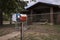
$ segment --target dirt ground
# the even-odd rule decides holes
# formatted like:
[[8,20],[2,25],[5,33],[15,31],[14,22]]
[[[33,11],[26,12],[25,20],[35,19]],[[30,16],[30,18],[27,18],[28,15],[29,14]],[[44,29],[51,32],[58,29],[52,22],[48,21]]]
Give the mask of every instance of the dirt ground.
[[[48,25],[30,25],[32,26],[27,26],[29,27],[28,30],[27,29],[24,33],[24,38],[23,36],[24,40],[60,40],[60,25],[52,25],[54,26]],[[20,40],[20,35],[19,35],[15,37],[10,39],[11,40]]]
[[30,31],[43,33],[51,33],[60,34],[60,26],[56,26],[46,25],[33,25],[28,29],[30,30],[26,30],[29,32]]
[[0,27],[0,36],[3,36],[10,33],[15,31],[15,29],[14,25],[3,25],[3,27]]

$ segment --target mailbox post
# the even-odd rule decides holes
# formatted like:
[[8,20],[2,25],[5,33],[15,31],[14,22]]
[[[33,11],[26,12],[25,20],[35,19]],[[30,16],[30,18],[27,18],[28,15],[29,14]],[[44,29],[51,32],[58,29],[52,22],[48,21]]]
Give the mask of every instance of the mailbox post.
[[23,27],[23,22],[22,22],[21,33],[21,40],[23,40],[23,32],[24,34]]
[[23,31],[24,22],[27,21],[27,15],[25,14],[21,14],[17,13],[19,14],[13,14],[12,17],[12,21],[15,22],[15,26],[17,27],[18,26],[17,23],[21,22],[22,23],[21,28],[21,34],[20,37],[21,35],[21,40],[23,40],[23,36],[24,30]]
[[25,14],[21,14],[20,21],[22,22],[21,31],[21,40],[25,40],[23,39],[24,29],[23,31],[24,22],[27,21],[27,15]]

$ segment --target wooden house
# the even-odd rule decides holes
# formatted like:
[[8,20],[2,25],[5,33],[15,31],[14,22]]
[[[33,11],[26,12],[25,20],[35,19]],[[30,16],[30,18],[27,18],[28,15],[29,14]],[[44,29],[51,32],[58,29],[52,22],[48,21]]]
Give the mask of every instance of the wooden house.
[[59,1],[55,2],[56,1],[51,1],[47,2],[49,1],[44,1],[42,0],[42,1],[30,3],[30,5],[28,5],[25,7],[25,11],[26,9],[27,11],[23,13],[26,13],[28,16],[28,21],[31,23],[35,23],[40,22],[40,23],[44,22],[45,24],[45,22],[51,24],[51,25],[56,24],[60,24],[60,2]]

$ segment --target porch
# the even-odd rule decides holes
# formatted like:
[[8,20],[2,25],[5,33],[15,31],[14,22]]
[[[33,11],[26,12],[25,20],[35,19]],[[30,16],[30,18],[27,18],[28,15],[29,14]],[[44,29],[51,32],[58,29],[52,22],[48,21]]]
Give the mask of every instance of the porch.
[[28,15],[28,22],[30,23],[34,23],[38,22],[43,23],[49,23],[51,25],[56,24],[60,24],[60,20],[59,22],[60,18],[59,20],[60,14],[59,15],[60,11],[59,13],[60,9],[59,6],[50,4],[38,2],[39,3],[37,3],[34,5],[26,9],[27,10],[29,11],[25,13]]

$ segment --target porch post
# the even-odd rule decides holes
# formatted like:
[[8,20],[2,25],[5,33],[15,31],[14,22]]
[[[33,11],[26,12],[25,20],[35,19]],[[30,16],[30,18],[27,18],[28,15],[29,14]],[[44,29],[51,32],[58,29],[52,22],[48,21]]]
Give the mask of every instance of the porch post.
[[51,7],[50,10],[50,25],[53,25],[53,7]]
[[31,25],[32,23],[32,16],[33,10],[31,10],[30,19],[31,17]]

